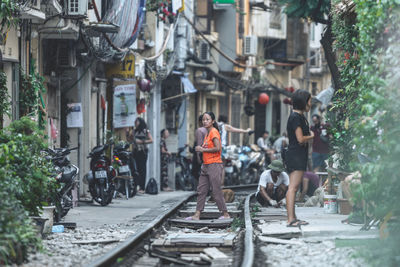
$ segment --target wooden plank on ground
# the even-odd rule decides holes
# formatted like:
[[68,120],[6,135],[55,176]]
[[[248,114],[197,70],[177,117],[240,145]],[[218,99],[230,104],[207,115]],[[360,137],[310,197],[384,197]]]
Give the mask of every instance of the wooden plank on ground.
[[212,247],[204,249],[204,252],[205,254],[213,259],[227,259],[228,257],[228,256],[219,250],[215,247]]
[[216,259],[212,261],[211,267],[231,267],[232,265],[232,260],[230,259]]
[[[219,210],[217,206],[205,206],[204,211],[214,211]],[[187,206],[180,209],[182,210],[186,210],[195,211],[196,209],[196,207],[194,206]],[[235,206],[227,206],[227,210],[230,211],[236,211],[239,209]]]
[[170,219],[168,220],[170,224],[175,226],[182,227],[187,227],[197,229],[205,227],[212,228],[226,228],[230,226],[234,219],[230,218],[228,219],[221,219],[201,220],[195,220],[175,219]]
[[[227,207],[231,207],[229,206],[236,207],[237,207],[241,204],[238,202],[232,202],[230,203],[225,203]],[[206,202],[205,205],[205,207],[214,206],[216,207],[216,203],[215,202],[209,203],[211,202]],[[188,202],[187,201],[186,206],[196,206],[197,204],[197,202]]]
[[151,257],[147,256],[143,256],[137,260],[132,266],[137,267],[143,267],[154,266],[158,266],[160,262],[159,258]]
[[296,227],[288,227],[286,226],[286,222],[282,223],[266,223],[257,225],[257,226],[264,236],[268,236],[284,238],[293,238],[301,236],[301,232],[300,228]]
[[258,238],[261,242],[277,244],[295,245],[301,245],[302,243],[303,242],[293,240],[289,240],[277,238],[271,237],[262,236],[258,236]]
[[[197,246],[192,246],[188,244],[167,244],[169,245],[159,246],[153,246],[152,244],[152,248],[161,248],[166,251],[171,252],[190,253],[202,253],[204,248],[208,247],[207,245]],[[225,252],[228,253],[232,250],[232,246],[221,246],[223,245],[217,247],[220,249],[220,250]],[[216,245],[211,245],[214,246]]]
[[232,247],[235,239],[237,235],[236,233],[173,233],[163,238],[160,238],[152,242],[152,247],[157,248],[161,248],[168,251],[179,251],[183,252],[190,253],[202,252],[204,248],[209,247],[218,247],[222,248],[227,247]]
[[266,217],[252,217],[253,221],[259,222],[262,223],[269,222],[267,223],[272,223],[284,221],[286,220],[286,218],[272,217],[274,218]]
[[[220,211],[219,210],[215,210],[211,211],[204,210],[201,214],[201,219],[216,219],[220,217],[222,215]],[[179,210],[179,216],[184,217],[192,216],[195,212],[194,208],[193,210]],[[238,217],[241,215],[242,211],[238,210],[228,210],[228,214],[229,213],[231,217]]]
[[287,211],[282,209],[276,208],[267,208],[263,207],[257,212],[255,213],[271,214],[282,214],[286,215],[287,213]]
[[171,244],[177,244],[177,243],[181,244],[200,245],[205,244],[209,245],[214,244],[227,245],[231,245],[233,244],[233,240],[236,236],[236,234],[232,233],[221,233],[223,234],[215,233],[175,233],[168,235],[166,239],[170,241]]
[[208,262],[210,262],[211,264],[212,260],[209,256],[205,255],[207,254],[200,253],[200,258],[205,261]]
[[75,244],[83,245],[86,244],[97,244],[102,243],[100,244],[105,244],[117,242],[121,241],[118,239],[99,239],[97,240],[87,240],[73,241],[70,243]]

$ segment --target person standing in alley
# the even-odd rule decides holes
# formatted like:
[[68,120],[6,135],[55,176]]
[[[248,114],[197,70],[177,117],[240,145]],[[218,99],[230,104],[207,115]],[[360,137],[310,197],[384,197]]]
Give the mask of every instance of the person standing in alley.
[[[192,172],[194,179],[195,184],[195,188],[197,188],[202,162],[202,154],[203,153],[194,151],[193,154],[192,163]],[[195,150],[196,146],[202,146],[205,138],[208,132],[206,128],[203,125],[202,121],[203,115],[200,115],[198,119],[198,127],[195,132],[195,142],[193,148],[193,150]]]
[[[250,128],[244,129],[236,128],[227,123],[227,116],[223,115],[219,115],[218,117],[218,121],[217,123],[221,138],[221,144],[222,150],[221,157],[222,155],[223,164],[225,167],[226,161],[226,146],[228,145],[227,136],[228,132],[235,133],[245,134],[247,133],[250,137],[250,135],[255,132]],[[225,169],[224,167],[221,181],[222,186],[224,185],[225,177]]]
[[243,134],[248,133],[250,136],[254,131],[251,130],[251,128],[244,129],[236,128],[228,124],[227,123],[227,117],[224,115],[219,115],[218,120],[218,125],[221,137],[221,145],[223,149],[227,146],[227,136],[228,132],[235,133],[241,133]]
[[198,192],[196,211],[194,215],[185,219],[188,220],[199,220],[201,213],[204,209],[206,198],[211,185],[212,194],[220,211],[223,214],[220,219],[230,218],[225,202],[221,187],[221,178],[223,170],[223,166],[221,158],[221,141],[217,123],[216,124],[214,112],[205,112],[202,118],[203,125],[207,130],[207,134],[201,146],[196,146],[195,151],[202,153],[203,161],[201,168],[201,172],[197,189],[197,194]]
[[147,163],[148,151],[147,144],[153,143],[153,140],[149,130],[147,129],[147,125],[143,118],[138,117],[135,121],[135,127],[133,137],[135,141],[135,145],[133,153],[136,162],[137,168],[139,174],[137,184],[139,185],[139,189],[138,193],[144,194],[147,170]]
[[161,132],[160,150],[161,162],[161,189],[164,191],[173,191],[168,185],[168,165],[171,154],[168,150],[166,144],[166,140],[169,136],[169,132],[168,129],[163,129]]
[[257,144],[260,149],[265,152],[268,157],[268,163],[272,162],[275,158],[274,156],[275,150],[273,149],[271,144],[269,140],[269,133],[268,131],[264,131],[262,135],[257,140]]
[[288,119],[287,126],[287,130],[289,141],[288,151],[286,152],[285,161],[290,181],[288,191],[286,195],[286,201],[288,222],[287,227],[297,227],[301,225],[307,225],[308,222],[297,219],[295,212],[295,197],[298,190],[299,186],[302,181],[303,175],[307,168],[308,154],[308,144],[314,137],[313,132],[310,130],[308,122],[304,115],[304,113],[309,111],[311,106],[311,95],[308,91],[300,89],[295,91],[292,96],[293,110]]
[[314,124],[311,128],[314,134],[314,137],[312,147],[312,156],[313,170],[314,172],[323,171],[326,166],[325,161],[329,155],[329,141],[327,131],[327,125],[321,123],[321,117],[315,113],[312,117],[313,124]]

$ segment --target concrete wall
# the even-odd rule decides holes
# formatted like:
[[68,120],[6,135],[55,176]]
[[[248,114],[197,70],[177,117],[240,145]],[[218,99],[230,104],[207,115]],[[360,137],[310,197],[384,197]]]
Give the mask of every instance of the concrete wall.
[[[215,20],[216,31],[219,33],[219,37],[220,47],[228,56],[234,59],[236,58],[236,11],[235,6],[227,6],[225,9],[216,11]],[[221,55],[219,55],[219,65],[220,71],[233,71],[233,64]]]

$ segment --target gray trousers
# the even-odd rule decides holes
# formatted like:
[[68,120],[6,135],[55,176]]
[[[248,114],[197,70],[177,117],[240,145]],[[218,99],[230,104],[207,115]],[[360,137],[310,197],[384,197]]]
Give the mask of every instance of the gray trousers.
[[197,189],[198,196],[197,197],[197,204],[196,211],[202,211],[204,210],[207,194],[211,186],[212,193],[219,210],[222,212],[228,211],[227,210],[222,190],[221,186],[221,182],[223,170],[223,163],[213,163],[211,164],[203,164],[201,168],[201,172]]

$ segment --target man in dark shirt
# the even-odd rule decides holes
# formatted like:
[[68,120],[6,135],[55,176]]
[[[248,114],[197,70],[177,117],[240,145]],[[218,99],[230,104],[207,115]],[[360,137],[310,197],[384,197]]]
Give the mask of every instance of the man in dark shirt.
[[319,176],[315,174],[312,172],[304,172],[303,178],[302,182],[300,186],[301,193],[299,197],[299,201],[303,201],[306,195],[310,197],[314,195],[315,190],[319,187],[320,181]]
[[[202,153],[193,151],[192,166],[192,175],[194,176],[196,185],[195,190],[197,188],[197,184],[200,174],[200,170],[202,162]],[[200,115],[198,119],[198,126],[200,127],[196,129],[195,134],[195,142],[193,148],[197,146],[201,146],[203,143],[204,139],[207,134],[207,130],[206,128],[202,126],[202,115]]]
[[328,141],[327,124],[321,124],[321,119],[319,115],[315,114],[312,117],[314,125],[310,128],[314,133],[314,138],[312,148],[312,153],[313,171],[318,172],[326,167],[325,161],[329,155],[329,146]]

